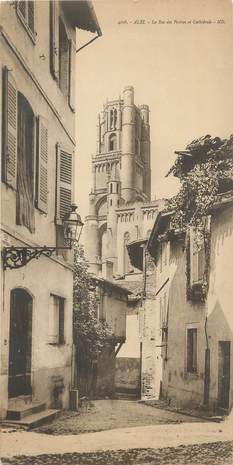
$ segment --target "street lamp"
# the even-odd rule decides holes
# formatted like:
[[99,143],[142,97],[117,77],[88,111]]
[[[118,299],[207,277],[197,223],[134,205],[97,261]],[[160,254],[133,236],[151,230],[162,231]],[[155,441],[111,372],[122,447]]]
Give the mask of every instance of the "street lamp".
[[79,242],[79,238],[80,238],[83,226],[83,222],[81,220],[80,214],[76,212],[77,208],[76,204],[71,204],[70,211],[71,209],[71,211],[65,214],[63,221],[64,234],[64,238],[69,244],[69,248],[71,249],[72,248],[72,244],[77,243]]
[[12,246],[3,248],[2,253],[3,269],[6,270],[7,268],[12,269],[16,269],[24,266],[30,261],[35,258],[38,259],[42,255],[49,257],[58,250],[71,250],[74,244],[78,244],[83,227],[83,223],[80,216],[76,211],[77,207],[75,204],[71,204],[70,208],[70,212],[67,212],[64,217],[63,222],[64,238],[65,242],[69,244],[68,246],[60,247],[53,246],[31,247],[22,247]]

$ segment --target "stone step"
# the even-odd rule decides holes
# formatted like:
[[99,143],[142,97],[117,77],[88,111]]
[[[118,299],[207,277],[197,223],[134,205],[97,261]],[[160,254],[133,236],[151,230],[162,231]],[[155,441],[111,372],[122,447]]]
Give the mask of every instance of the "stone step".
[[46,403],[32,402],[34,403],[25,403],[14,407],[10,406],[7,412],[7,420],[19,420],[29,415],[43,411],[46,407]]
[[2,423],[5,425],[22,427],[26,427],[29,429],[37,427],[49,422],[53,420],[59,415],[60,411],[61,410],[51,409],[47,409],[42,411],[28,415],[18,420],[4,420]]
[[115,396],[118,400],[137,400],[139,399],[139,395],[138,395],[134,393],[121,392],[117,392],[116,391]]

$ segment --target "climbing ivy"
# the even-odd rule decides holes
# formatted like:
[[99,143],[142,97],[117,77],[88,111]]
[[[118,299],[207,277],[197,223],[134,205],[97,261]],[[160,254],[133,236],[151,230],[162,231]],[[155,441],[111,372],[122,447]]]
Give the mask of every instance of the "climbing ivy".
[[[93,365],[97,360],[99,355],[104,347],[112,336],[112,331],[105,321],[100,320],[98,316],[99,293],[94,279],[88,270],[89,266],[85,258],[83,247],[80,246],[75,249],[74,266],[74,291],[73,289],[74,299],[73,326],[74,340],[77,352],[77,366],[79,382],[81,377],[88,379],[92,373]],[[89,392],[82,392],[86,395]]]
[[217,200],[218,193],[233,189],[233,135],[228,139],[212,138],[208,135],[195,140],[187,146],[185,150],[180,152],[176,152],[178,156],[168,175],[172,174],[180,179],[181,185],[180,189],[177,195],[168,201],[168,209],[173,211],[171,223],[171,228],[176,229],[185,229],[188,224],[201,225],[201,218],[207,214]]

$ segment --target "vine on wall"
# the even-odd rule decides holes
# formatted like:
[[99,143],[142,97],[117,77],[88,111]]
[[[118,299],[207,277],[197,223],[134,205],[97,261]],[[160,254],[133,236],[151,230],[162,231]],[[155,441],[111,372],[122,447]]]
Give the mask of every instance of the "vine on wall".
[[223,140],[217,137],[213,138],[208,135],[195,140],[189,144],[183,152],[177,152],[178,157],[168,174],[172,174],[180,179],[181,187],[177,195],[168,201],[168,208],[175,211],[171,221],[171,228],[178,229],[186,228],[186,226],[191,224],[196,225],[200,224],[201,218],[209,213],[217,199],[218,194],[225,191],[233,189],[233,134],[228,140]]
[[[175,231],[186,232],[186,252],[187,298],[195,301],[204,301],[207,295],[209,276],[210,248],[210,224],[206,220],[218,198],[219,194],[233,190],[233,135],[228,139],[213,138],[208,135],[195,140],[187,146],[185,150],[177,153],[177,159],[167,175],[172,174],[180,179],[181,185],[180,189],[177,195],[168,201],[168,210],[172,211],[170,230],[170,236]],[[198,240],[204,241],[205,261],[205,267],[202,280],[198,283],[194,284],[191,283],[190,242],[190,229],[192,226],[195,230],[195,235],[196,247],[198,247]]]

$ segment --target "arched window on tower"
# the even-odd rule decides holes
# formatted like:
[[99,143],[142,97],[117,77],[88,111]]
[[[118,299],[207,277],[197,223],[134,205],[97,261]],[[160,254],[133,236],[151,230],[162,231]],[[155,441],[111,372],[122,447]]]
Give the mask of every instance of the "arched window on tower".
[[115,151],[117,147],[117,145],[116,147],[117,143],[116,134],[111,134],[109,138],[109,151]]
[[114,109],[114,113],[113,120],[114,130],[116,128],[117,120],[117,109]]
[[117,110],[115,109],[111,109],[110,112],[110,129],[116,129],[117,119]]
[[124,262],[124,274],[125,274],[129,272],[131,267],[130,262],[129,256],[128,254],[127,245],[130,241],[130,236],[129,232],[125,232],[124,237],[124,245],[123,243],[124,248],[123,252]]

